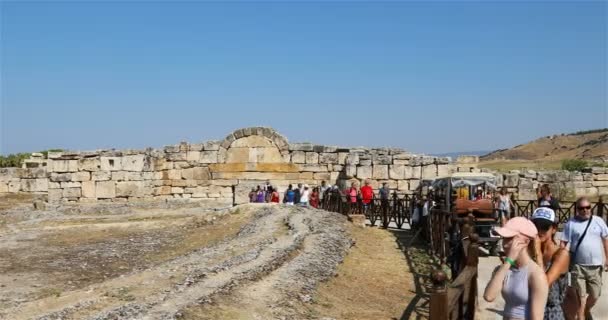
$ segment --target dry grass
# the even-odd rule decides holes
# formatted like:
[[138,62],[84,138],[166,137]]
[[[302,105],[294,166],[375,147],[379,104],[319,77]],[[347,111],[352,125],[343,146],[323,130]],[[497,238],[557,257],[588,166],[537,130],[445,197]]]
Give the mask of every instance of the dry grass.
[[399,319],[409,303],[415,295],[413,279],[403,252],[399,248],[396,237],[390,231],[374,228],[368,228],[362,229],[353,227],[351,232],[356,243],[338,269],[338,273],[336,277],[320,286],[308,313],[314,317],[319,316],[332,317],[338,319]]
[[507,172],[511,170],[520,170],[524,169],[541,170],[556,170],[561,169],[561,160],[489,160],[487,161],[483,161],[479,163],[478,167],[482,168],[486,168],[503,172]]

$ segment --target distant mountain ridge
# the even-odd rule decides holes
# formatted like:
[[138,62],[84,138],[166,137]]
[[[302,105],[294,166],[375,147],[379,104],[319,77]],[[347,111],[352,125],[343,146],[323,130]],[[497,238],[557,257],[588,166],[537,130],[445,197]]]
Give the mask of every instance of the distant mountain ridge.
[[496,150],[480,157],[482,161],[495,160],[554,160],[573,159],[596,160],[608,159],[608,128],[604,128],[595,130],[581,131],[575,133],[554,135],[543,137],[530,142],[507,149]]
[[442,157],[450,157],[453,159],[451,160],[456,160],[457,157],[463,155],[469,155],[480,156],[485,155],[493,151],[489,150],[483,150],[481,151],[474,151],[458,152],[454,152],[442,153],[432,154],[433,156]]

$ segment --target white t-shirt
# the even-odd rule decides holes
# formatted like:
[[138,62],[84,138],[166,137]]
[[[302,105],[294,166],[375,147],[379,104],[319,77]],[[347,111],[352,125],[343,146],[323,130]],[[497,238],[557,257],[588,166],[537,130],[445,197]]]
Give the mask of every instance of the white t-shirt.
[[309,200],[309,198],[310,190],[304,190],[301,195],[300,202],[308,202]]
[[[608,238],[608,227],[601,217],[592,216],[588,231],[578,249],[574,263],[585,266],[598,266],[603,265],[603,260],[604,252],[602,239]],[[574,218],[571,218],[564,227],[564,231],[560,240],[568,242],[570,253],[572,255],[587,225],[588,220],[581,221]]]

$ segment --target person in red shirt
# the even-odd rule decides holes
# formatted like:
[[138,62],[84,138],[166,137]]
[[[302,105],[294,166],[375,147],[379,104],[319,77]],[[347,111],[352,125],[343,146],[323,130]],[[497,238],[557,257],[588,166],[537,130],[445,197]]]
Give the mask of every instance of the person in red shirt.
[[309,201],[311,206],[315,208],[318,208],[319,206],[319,189],[318,187],[314,187]]
[[370,180],[366,180],[363,187],[361,187],[361,194],[364,210],[366,213],[369,208],[373,198],[374,193],[369,181]]
[[273,191],[271,195],[271,203],[279,203],[279,194],[277,190],[275,189],[273,189]]

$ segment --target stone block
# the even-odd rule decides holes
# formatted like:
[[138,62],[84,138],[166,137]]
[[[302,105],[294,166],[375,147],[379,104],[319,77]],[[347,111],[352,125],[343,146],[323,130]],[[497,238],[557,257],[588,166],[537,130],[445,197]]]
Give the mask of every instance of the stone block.
[[318,165],[312,164],[306,164],[300,166],[300,171],[305,172],[326,172],[328,171],[328,167],[327,165],[323,165],[317,164]]
[[144,180],[143,177],[143,173],[141,172],[125,172],[124,180],[127,181],[139,181]]
[[367,179],[372,177],[372,167],[370,166],[358,166],[357,169],[357,173],[356,177],[359,179]]
[[403,165],[390,165],[389,168],[389,178],[398,180],[405,179],[405,166]]
[[404,165],[408,166],[410,165],[410,161],[408,160],[394,159],[393,162],[393,164]]
[[573,181],[573,187],[576,188],[586,188],[593,187],[593,183],[590,181]]
[[162,179],[167,180],[178,180],[182,178],[182,169],[173,169],[169,170],[164,170],[163,173]]
[[218,163],[218,152],[216,151],[205,151],[201,152],[199,160],[200,163],[207,163],[209,164],[214,163]]
[[203,148],[204,151],[218,151],[220,147],[220,142],[218,141],[208,141],[204,143]]
[[519,174],[513,173],[509,173],[504,175],[504,179],[503,184],[505,187],[517,187],[519,184],[519,178],[520,180]]
[[122,182],[116,182],[116,197],[139,197],[143,196],[144,183],[141,181],[126,181]]
[[[48,179],[44,178],[40,178],[36,179],[21,179],[21,185],[20,187],[21,191],[28,192],[44,192],[48,191]],[[8,190],[8,186],[9,185],[5,184],[7,187],[7,192]]]
[[48,189],[57,189],[61,188],[60,183],[58,182],[48,182]]
[[62,182],[61,181],[60,186],[62,189],[67,188],[80,188],[81,186],[81,182]]
[[356,165],[346,165],[345,168],[345,174],[347,179],[355,178],[357,175],[357,169]]
[[184,192],[184,188],[182,187],[172,187],[171,189],[171,193],[174,194],[183,194]]
[[319,156],[319,163],[322,164],[338,164],[338,154],[336,153],[321,153]]
[[309,143],[291,143],[290,145],[289,143],[288,149],[291,151],[313,151],[314,149],[314,145]]
[[604,181],[608,181],[608,174],[597,174],[593,176],[594,181],[595,180]]
[[298,179],[298,180],[302,181],[303,180],[312,180],[313,178],[313,172],[303,172],[299,174]]
[[95,198],[96,196],[96,182],[94,181],[85,181],[81,183],[82,197],[89,198]]
[[608,186],[608,180],[604,181],[595,180],[597,181],[593,181],[593,186],[598,187],[604,187]]
[[51,203],[55,203],[61,201],[61,200],[63,196],[63,190],[61,189],[49,189],[48,192],[48,202]]
[[49,172],[59,172],[57,173],[66,172],[74,172],[78,171],[78,160],[52,160],[48,162],[49,168]]
[[389,155],[383,154],[373,154],[372,157],[372,163],[375,165],[388,165],[392,163],[392,159]]
[[170,195],[172,187],[170,186],[162,186],[154,188],[153,193],[155,195]]
[[100,157],[101,169],[103,171],[118,171],[122,170],[122,158],[120,157]]
[[359,165],[364,166],[371,166],[372,164],[372,160],[370,159],[361,159],[360,157],[359,164]]
[[211,175],[208,167],[193,167],[195,168],[183,169],[182,172],[182,178],[188,180],[207,180],[211,178]]
[[373,168],[372,178],[375,179],[388,179],[389,177],[389,166],[387,165],[374,165]]
[[291,162],[294,163],[302,163],[300,164],[306,163],[306,156],[305,152],[301,151],[295,151],[291,153]]
[[349,153],[345,158],[345,163],[351,165],[355,165],[359,164],[360,158],[359,159],[359,154],[355,153]]
[[188,151],[187,153],[186,160],[189,161],[194,161],[198,162],[200,159],[201,152],[199,151]]
[[314,173],[313,175],[313,179],[318,180],[330,180],[331,176],[329,172],[324,172],[326,173]]
[[[445,176],[449,175],[450,171],[450,166],[446,164],[438,164],[437,167],[437,175],[441,177],[441,176]],[[502,180],[501,181],[502,183]]]
[[181,152],[177,153],[170,153],[166,155],[166,159],[170,161],[187,161],[187,153],[185,152]]
[[112,179],[110,180],[117,181],[125,181],[126,179],[126,172],[122,171],[116,171],[111,173],[112,177]]
[[577,197],[583,197],[581,196],[590,197],[594,197],[598,196],[598,188],[591,187],[589,188],[574,188],[574,196]]
[[122,170],[125,171],[130,171],[139,172],[143,171],[144,167],[145,159],[145,155],[141,154],[137,154],[139,155],[132,155],[124,156],[122,159]]
[[592,167],[591,169],[591,173],[596,174],[601,174],[608,173],[608,168],[600,167]]
[[72,179],[72,174],[70,173],[56,173],[52,172],[50,176],[50,181],[55,182],[62,182],[71,181]]
[[14,179],[9,180],[7,186],[8,184],[8,192],[13,193],[19,192],[21,189],[21,179],[17,178],[12,178]]
[[17,173],[19,178],[31,179],[42,178],[47,178],[47,173],[46,168],[42,167],[38,167],[40,168],[34,168],[18,169]]
[[74,181],[87,181],[91,180],[91,173],[87,171],[80,171],[71,174],[71,180]]
[[318,164],[319,162],[319,154],[315,152],[306,152],[305,155],[305,163],[308,164]]
[[188,150],[189,151],[202,151],[203,149],[203,144],[201,143],[197,143],[199,144],[190,144]]
[[78,169],[81,171],[99,171],[101,168],[101,163],[99,158],[86,158],[78,160]]
[[597,188],[598,190],[598,195],[604,196],[608,196],[608,187],[601,187]]
[[97,172],[92,172],[92,178],[90,178],[94,181],[107,181],[111,179],[111,172],[107,171],[99,171]]
[[116,182],[114,181],[97,181],[96,184],[96,198],[100,199],[109,198],[115,198],[116,196]]
[[432,165],[426,165],[422,166],[422,174],[423,178],[430,178],[437,177],[437,168],[435,164],[430,164]]
[[81,188],[77,187],[79,188],[64,188],[63,191],[63,198],[73,199],[82,197],[81,196]]
[[397,190],[403,191],[407,191],[410,190],[409,184],[407,180],[398,180],[397,183]]

